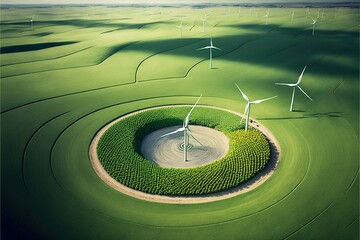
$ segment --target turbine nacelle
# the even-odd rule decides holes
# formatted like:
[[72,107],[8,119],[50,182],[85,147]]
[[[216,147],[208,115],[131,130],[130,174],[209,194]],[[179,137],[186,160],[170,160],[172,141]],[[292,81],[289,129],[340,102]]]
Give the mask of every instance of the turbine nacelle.
[[248,124],[249,120],[250,110],[251,104],[257,104],[265,101],[270,100],[277,97],[278,96],[274,96],[269,98],[258,100],[250,101],[250,100],[242,91],[239,86],[235,83],[236,86],[245,100],[247,101],[247,105],[246,105],[244,113],[240,122],[240,124],[241,124],[243,120],[245,115],[248,117],[246,117],[246,121],[245,130],[249,129],[248,128]]
[[304,72],[306,68],[306,66],[305,66],[301,74],[298,79],[297,83],[293,84],[289,83],[274,83],[277,85],[288,86],[293,88],[292,98],[291,100],[290,111],[294,110],[293,109],[293,106],[295,94],[295,89],[298,88],[306,97],[312,101],[314,100],[298,85],[301,83]]
[[198,50],[210,49],[210,69],[212,69],[212,49],[222,50],[219,48],[214,46],[212,41],[212,37],[210,40],[210,46],[208,46],[201,48],[195,49]]

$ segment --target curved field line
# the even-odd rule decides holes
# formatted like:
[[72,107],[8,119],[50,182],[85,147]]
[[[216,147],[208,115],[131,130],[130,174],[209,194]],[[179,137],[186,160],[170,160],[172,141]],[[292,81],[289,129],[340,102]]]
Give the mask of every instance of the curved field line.
[[21,168],[22,170],[22,180],[24,184],[26,190],[28,190],[25,178],[25,171],[24,167],[25,163],[25,158],[27,150],[28,147],[31,142],[37,133],[39,131],[46,125],[52,121],[65,114],[69,112],[69,111],[62,113],[55,116],[51,118],[39,126],[36,130],[31,136],[29,140],[27,142],[25,146],[25,148],[23,152]]
[[306,223],[298,229],[291,233],[291,234],[284,238],[282,239],[284,240],[289,238],[298,232],[303,229],[314,221],[329,209],[333,204],[334,203],[331,203],[319,213],[314,216],[311,220]]
[[355,182],[359,174],[359,168],[358,170],[351,182],[349,186],[346,191],[346,193],[349,192],[350,188],[351,189]]
[[135,77],[134,75],[135,81],[136,84],[138,81],[137,79],[138,71],[143,62],[144,62],[150,58],[156,55],[166,52],[170,51],[187,46],[191,45],[204,40],[205,39],[201,39],[196,41],[180,46],[179,46],[172,48],[161,51],[153,54],[145,58],[141,61],[140,62],[137,67],[135,71]]
[[32,72],[24,73],[13,75],[1,77],[3,79],[13,77],[21,76],[25,75],[41,73],[48,72],[63,70],[74,69],[84,68],[89,67],[93,67],[101,64],[107,60],[109,58],[120,51],[130,46],[139,42],[141,41],[134,41],[136,42],[131,42],[127,44],[121,45],[121,47],[115,49],[117,50],[107,55],[101,60],[98,63],[85,65],[81,66],[66,67],[54,69],[37,71]]
[[[164,226],[166,225],[161,226],[149,224],[144,224],[130,221],[119,218],[116,218],[112,216],[108,216],[107,214],[102,214],[105,216],[109,217],[114,220],[126,222],[142,226],[152,227],[160,229],[189,229],[193,228],[206,227],[219,225],[233,222],[237,221],[241,219],[247,218],[260,213],[273,207],[285,199],[293,193],[300,185],[304,180],[309,171],[310,167],[311,158],[309,145],[306,142],[309,154],[309,158],[308,162],[307,169],[303,176],[293,189],[281,198],[274,203],[256,212],[243,216],[223,221],[219,222],[205,224],[201,224],[189,226]],[[86,114],[88,115],[106,108],[114,106],[120,104],[115,104],[93,111],[92,113]],[[302,134],[298,131],[301,136]]]
[[[304,180],[309,171],[310,167],[311,157],[310,152],[310,148],[301,132],[297,130],[296,130],[303,138],[305,141],[307,145],[309,156],[309,158],[306,172],[305,173],[298,183],[297,183],[293,189],[281,198],[272,204],[258,211],[239,217],[223,221],[211,223],[194,225],[188,226],[185,225],[181,226],[156,225],[139,223],[119,218],[118,218],[101,213],[102,215],[110,218],[113,220],[134,224],[139,226],[152,227],[159,229],[190,229],[207,227],[221,225],[233,222],[256,215],[269,209],[281,202],[293,193],[300,185]],[[314,218],[316,218],[320,215],[318,215]]]
[[[224,221],[206,224],[187,226],[176,226],[172,227],[166,226],[155,226],[153,227],[160,228],[192,228],[205,227],[219,225],[234,222],[238,220],[250,217],[265,211],[273,207],[291,195],[300,185],[304,180],[310,169],[311,157],[310,147],[309,146],[305,138],[300,131],[296,130],[302,137],[305,140],[307,147],[309,155],[309,159],[307,164],[307,168],[303,176],[300,180],[294,187],[292,190],[272,204],[258,211],[239,217],[231,219]],[[288,123],[290,123],[294,126],[295,125],[290,122]]]
[[0,65],[0,67],[7,66],[11,66],[20,64],[29,63],[39,62],[51,60],[59,59],[61,58],[70,56],[80,52],[84,51],[93,47],[95,46],[89,46],[91,47],[87,47],[76,51],[71,53],[60,56],[55,57],[47,59],[36,60],[32,61],[21,62],[8,64],[2,65]]
[[346,226],[346,228],[348,228],[352,226],[359,218],[359,215],[358,217],[351,222],[351,223]]
[[333,93],[334,95],[338,89],[342,84],[345,80],[346,79],[342,79],[342,81],[334,88]]
[[[186,78],[189,74],[192,69],[199,64],[209,59],[206,58],[197,62],[189,68],[185,74],[186,75],[181,76],[169,77],[156,78],[143,80],[137,82],[144,82],[157,81],[162,80],[175,79],[179,79]],[[253,41],[258,39],[252,39],[247,41],[243,43],[242,43],[238,46],[232,50],[223,54],[220,54],[215,57],[213,57],[213,59],[216,58],[232,53],[235,51],[236,51],[245,45]],[[137,66],[140,67],[140,66],[141,65]]]
[[42,99],[37,100],[20,105],[16,106],[17,107],[10,108],[1,112],[0,114],[3,114],[16,109],[21,108],[26,106],[44,101],[51,100],[63,97],[79,94],[89,92],[101,90],[110,88],[117,87],[121,86],[135,84],[133,83],[125,83],[123,84],[119,84],[102,87],[97,88],[93,89],[85,90],[72,93],[69,93],[52,97],[50,97]]
[[[57,143],[60,138],[65,132],[68,129],[73,125],[84,118],[90,115],[105,109],[120,105],[125,104],[133,103],[136,102],[149,100],[156,99],[176,97],[198,97],[198,95],[171,95],[169,96],[165,96],[151,97],[134,100],[127,101],[113,104],[94,110],[84,115],[77,119],[69,125],[64,129],[63,129],[59,135],[56,139],[52,146],[50,154],[50,165],[51,171],[54,177],[56,178],[54,173],[53,168],[52,159],[53,151]],[[56,179],[55,179],[57,182],[58,182]]]
[[[213,223],[196,225],[188,226],[159,226],[148,224],[144,224],[126,220],[124,219],[118,218],[99,212],[102,215],[117,221],[125,222],[140,226],[148,226],[158,228],[175,229],[184,228],[188,229],[191,228],[195,228],[213,226],[227,223],[232,222],[258,214],[274,206],[288,197],[291,193],[295,191],[298,186],[302,183],[309,170],[310,166],[310,159],[309,159],[307,168],[306,172],[303,177],[290,192],[273,204],[261,210],[247,215],[232,219],[224,221]],[[50,162],[51,162],[53,155],[53,151],[56,145],[60,138],[65,132],[67,130],[73,125],[77,122],[86,117],[94,113],[105,109],[123,104],[135,102],[152,99],[172,97],[197,97],[197,95],[178,95],[176,96],[163,96],[159,97],[147,98],[136,100],[119,103],[113,104],[97,109],[86,114],[82,116],[73,122],[64,129],[57,138],[55,142],[53,143],[50,154]],[[50,163],[51,169],[54,179],[59,185],[63,189],[67,192],[60,184],[55,175],[54,170],[52,166],[52,163]],[[309,149],[308,147],[308,151],[310,151]],[[69,194],[73,195],[72,193]]]

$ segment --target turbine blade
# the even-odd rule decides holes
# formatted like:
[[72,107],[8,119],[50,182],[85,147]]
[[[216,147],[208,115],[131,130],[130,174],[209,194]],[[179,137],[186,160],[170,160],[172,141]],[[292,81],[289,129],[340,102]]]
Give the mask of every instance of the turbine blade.
[[222,50],[220,48],[213,46],[211,47],[218,50]]
[[201,94],[200,96],[189,112],[185,119],[185,125],[183,126],[187,127],[189,122],[189,119],[190,115],[197,104],[200,100],[202,96]]
[[209,49],[210,47],[211,46],[207,46],[205,47],[196,49],[196,50],[200,50]]
[[277,97],[278,96],[272,96],[274,97],[267,98],[265,99],[252,101],[251,103],[257,104],[265,101],[270,100]]
[[184,128],[180,128],[174,131],[160,136],[161,137],[162,137],[174,134],[178,132],[184,131]]
[[298,83],[297,81],[296,85],[299,85],[301,81],[306,68],[306,66],[305,66],[301,74],[298,79]]
[[235,84],[236,86],[239,90],[245,100],[249,102],[250,101],[248,97],[244,94],[236,83]]
[[308,97],[312,102],[314,100],[307,94],[306,93],[300,86],[296,86],[298,87],[300,91],[302,91],[304,95]]
[[290,86],[294,85],[294,84],[280,83],[274,83],[277,85]]

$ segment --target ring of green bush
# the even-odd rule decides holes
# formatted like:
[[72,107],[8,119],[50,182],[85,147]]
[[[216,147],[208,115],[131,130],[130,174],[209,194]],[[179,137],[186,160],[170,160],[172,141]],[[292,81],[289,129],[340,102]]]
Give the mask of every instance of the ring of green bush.
[[206,165],[190,169],[170,168],[162,168],[153,162],[144,158],[141,154],[140,149],[141,143],[144,137],[155,130],[169,126],[182,125],[182,120],[191,107],[170,107],[144,111],[125,118],[110,127],[100,138],[97,149],[99,160],[104,168],[112,178],[130,188],[148,193],[162,195],[195,195],[211,193],[227,189],[238,185],[249,179],[259,171],[263,169],[270,158],[270,146],[265,136],[259,131],[255,129],[249,129],[246,133],[239,124],[240,117],[229,112],[211,108],[201,107],[196,108],[192,114],[190,124],[206,126],[223,132],[230,140],[229,150],[225,157]]

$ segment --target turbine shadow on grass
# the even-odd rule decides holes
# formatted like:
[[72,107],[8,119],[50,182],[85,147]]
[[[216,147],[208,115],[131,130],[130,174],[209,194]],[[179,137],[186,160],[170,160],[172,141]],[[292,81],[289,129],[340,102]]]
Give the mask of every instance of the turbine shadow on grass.
[[78,43],[75,41],[66,41],[62,42],[48,42],[32,44],[18,45],[9,46],[1,47],[0,50],[1,54],[10,53],[14,53],[31,51],[40,50],[55,47],[73,44]]
[[340,112],[323,112],[325,113],[320,113],[304,114],[303,116],[293,117],[286,117],[262,118],[258,118],[256,119],[264,121],[269,120],[292,120],[301,119],[316,118],[320,118],[327,117],[334,118],[343,117],[342,114],[344,113]]

